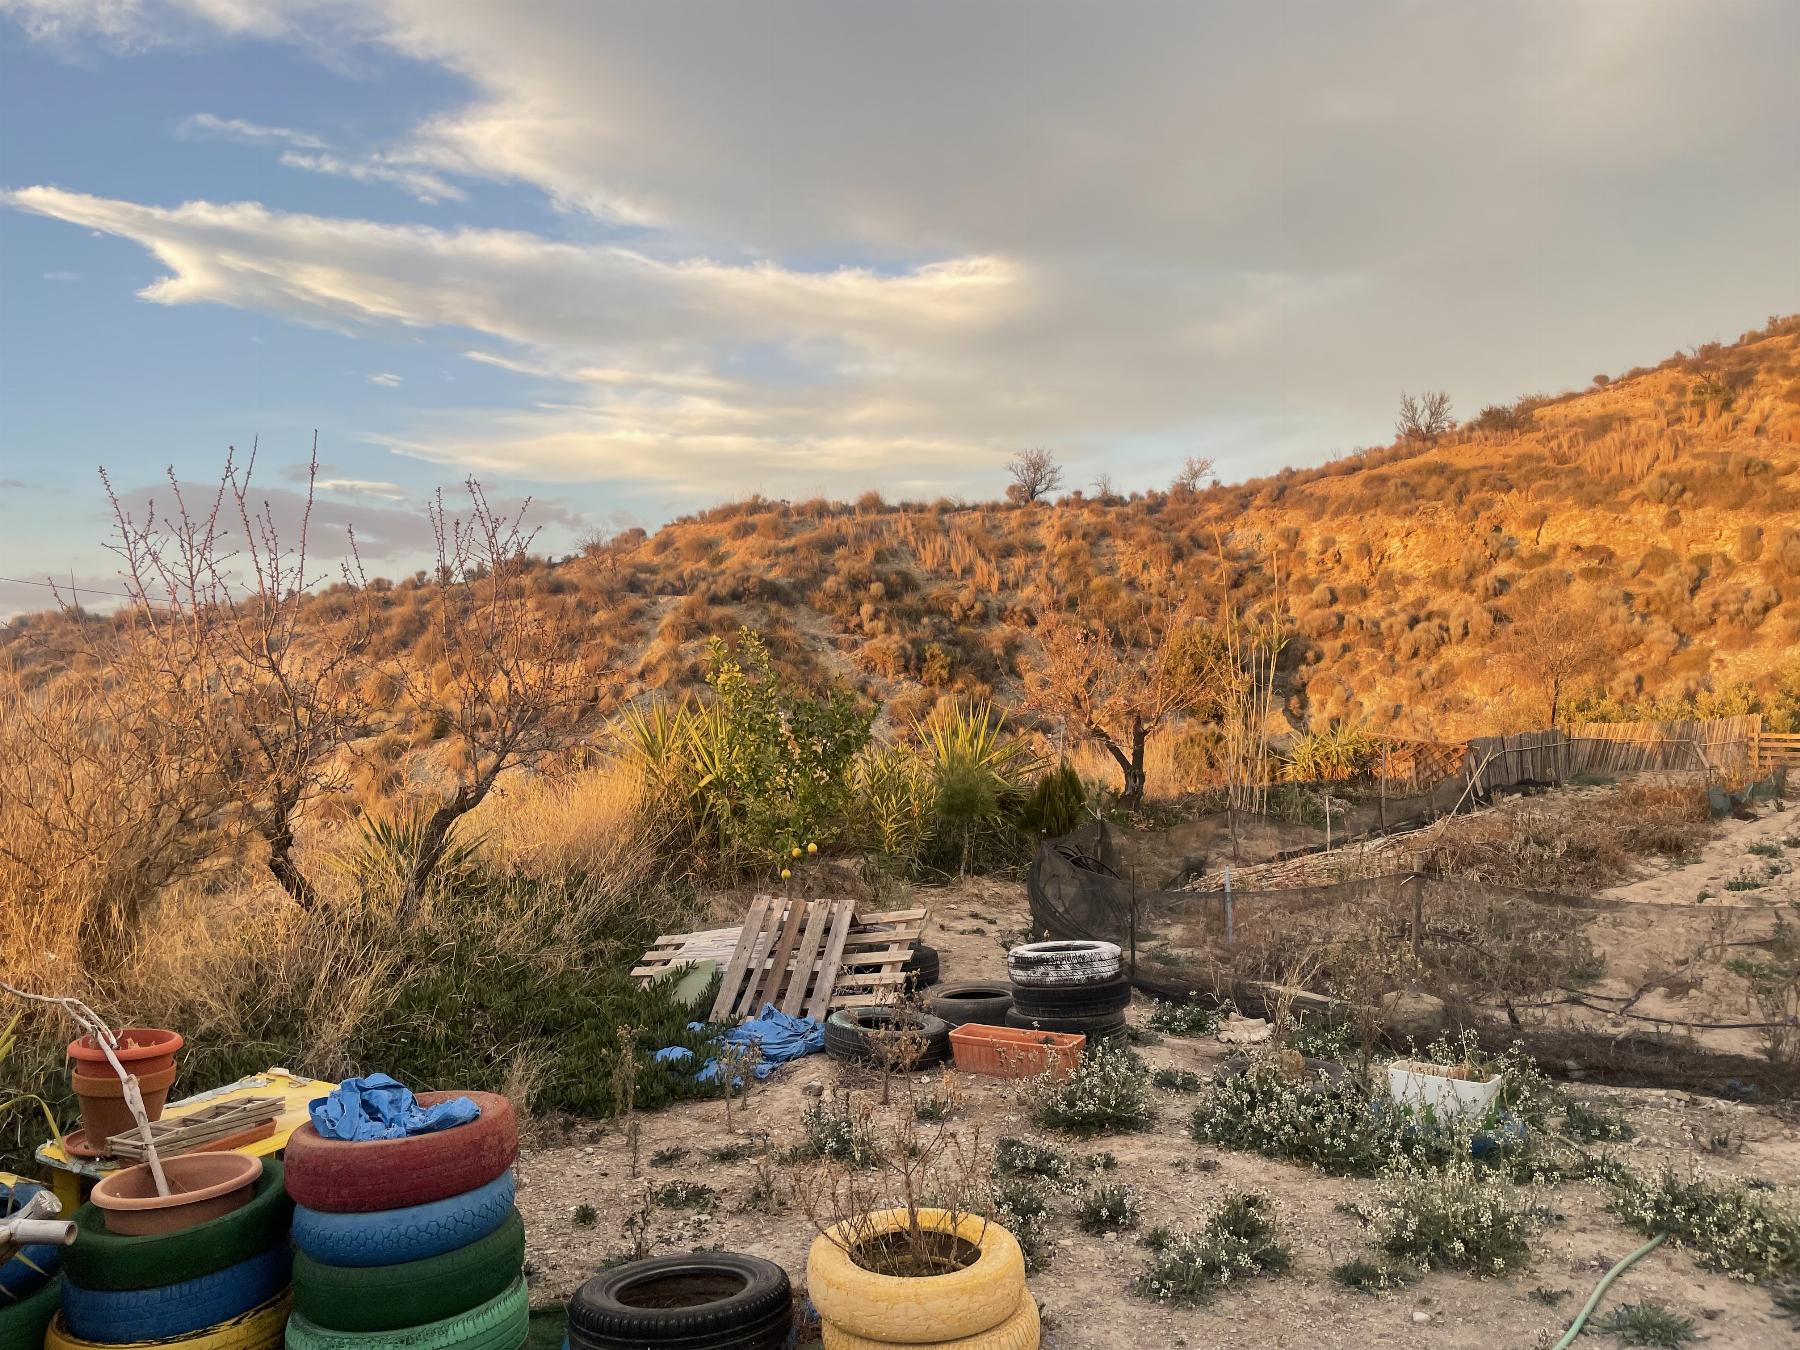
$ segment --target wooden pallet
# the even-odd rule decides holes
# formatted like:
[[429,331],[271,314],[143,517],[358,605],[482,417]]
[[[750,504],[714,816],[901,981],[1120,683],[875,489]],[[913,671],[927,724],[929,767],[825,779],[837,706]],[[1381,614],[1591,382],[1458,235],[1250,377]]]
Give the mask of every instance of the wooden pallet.
[[[168,1117],[151,1123],[149,1128],[159,1154],[171,1157],[198,1150],[266,1123],[271,1126],[283,1109],[282,1098],[269,1096],[222,1102],[175,1117]],[[113,1136],[107,1143],[112,1156],[139,1162],[143,1156],[142,1140],[135,1127],[130,1133]]]
[[766,895],[754,898],[742,926],[660,937],[632,973],[646,983],[683,964],[714,959],[724,968],[711,1016],[715,1019],[753,1015],[768,1003],[783,1012],[821,1019],[840,1008],[893,1002],[904,982],[904,965],[924,928],[926,909],[873,913],[859,920],[851,900],[798,900]]

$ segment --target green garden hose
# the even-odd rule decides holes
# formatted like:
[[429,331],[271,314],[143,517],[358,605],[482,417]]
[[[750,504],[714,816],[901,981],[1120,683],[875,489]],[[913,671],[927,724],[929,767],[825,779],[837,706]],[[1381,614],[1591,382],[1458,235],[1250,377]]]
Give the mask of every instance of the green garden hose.
[[1582,1331],[1586,1322],[1613,1281],[1628,1268],[1662,1244],[1668,1238],[1668,1233],[1660,1233],[1616,1263],[1599,1282],[1567,1331],[1551,1350],[1566,1350]]

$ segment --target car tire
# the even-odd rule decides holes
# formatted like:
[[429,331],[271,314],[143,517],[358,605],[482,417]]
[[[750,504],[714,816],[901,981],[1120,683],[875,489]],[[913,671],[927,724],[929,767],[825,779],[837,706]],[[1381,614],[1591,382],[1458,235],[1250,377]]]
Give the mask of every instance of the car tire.
[[61,1318],[71,1334],[81,1339],[108,1344],[163,1340],[189,1335],[242,1316],[280,1294],[289,1286],[292,1254],[285,1242],[257,1255],[198,1278],[154,1288],[123,1290],[90,1290],[65,1277]]
[[[915,1214],[928,1231],[950,1231],[979,1249],[971,1264],[929,1278],[929,1289],[920,1287],[923,1281],[881,1274],[859,1267],[839,1243],[844,1238],[838,1229],[814,1240],[809,1251],[807,1289],[820,1318],[842,1331],[871,1340],[924,1347],[979,1336],[1001,1325],[1017,1312],[1021,1298],[1026,1296],[1024,1258],[1017,1239],[1005,1227],[969,1213],[954,1217],[942,1210],[920,1208]],[[861,1216],[848,1231],[863,1237],[900,1230],[908,1221],[907,1210],[887,1210]]]
[[[153,1350],[282,1350],[291,1301],[284,1289],[279,1295],[240,1316],[189,1335],[155,1342]],[[116,1346],[77,1338],[70,1333],[60,1315],[51,1324],[43,1340],[43,1350],[122,1350]]]
[[1044,1015],[1032,1016],[1022,1013],[1016,1007],[1007,1014],[1007,1025],[1012,1027],[1050,1032],[1085,1035],[1090,1045],[1100,1040],[1121,1041],[1127,1037],[1129,1028],[1123,1012],[1095,1017],[1067,1017]]
[[347,1141],[322,1138],[310,1122],[295,1130],[285,1150],[287,1189],[297,1203],[317,1212],[367,1212],[405,1208],[453,1197],[489,1183],[510,1168],[517,1154],[518,1130],[515,1108],[504,1096],[482,1092],[434,1092],[418,1094],[417,1101],[426,1106],[466,1095],[481,1108],[477,1119],[446,1129],[394,1139]]
[[296,1312],[324,1330],[348,1332],[390,1331],[440,1321],[468,1311],[500,1295],[518,1278],[525,1256],[525,1229],[517,1209],[499,1229],[467,1246],[433,1257],[388,1266],[348,1267],[321,1264],[303,1253],[296,1254],[293,1275]]
[[1018,986],[1013,990],[1013,1005],[1022,1015],[1060,1017],[1103,1017],[1123,1011],[1131,1002],[1132,990],[1128,975],[1121,974],[1113,979],[1098,983],[1074,985]]
[[384,1332],[342,1332],[323,1328],[298,1313],[288,1321],[285,1350],[520,1350],[529,1335],[529,1295],[524,1278],[518,1277],[501,1295],[458,1315],[426,1324]]
[[63,1252],[64,1269],[71,1281],[88,1290],[139,1290],[183,1283],[209,1275],[243,1260],[245,1252],[260,1252],[287,1241],[294,1207],[284,1188],[283,1163],[267,1157],[248,1204],[194,1227],[170,1233],[136,1236],[113,1234],[106,1229],[101,1211],[89,1202],[71,1216],[77,1228],[77,1241]]
[[907,993],[915,995],[922,990],[936,985],[941,977],[941,958],[936,948],[918,942],[902,968],[905,977],[904,988]]
[[[982,1333],[949,1341],[938,1341],[929,1346],[917,1346],[915,1350],[1038,1350],[1041,1343],[1041,1327],[1038,1307],[1033,1297],[1028,1291],[1022,1295],[1016,1311],[1002,1323]],[[826,1321],[821,1327],[823,1350],[893,1350],[892,1343],[862,1337]]]
[[938,1017],[885,1006],[842,1009],[828,1017],[825,1028],[825,1048],[829,1056],[840,1061],[869,1065],[881,1065],[890,1053],[889,1049],[904,1033],[918,1037],[921,1045],[911,1064],[903,1067],[918,1069],[941,1063],[949,1054],[949,1025]]
[[292,1231],[293,1245],[316,1261],[326,1265],[357,1267],[387,1266],[423,1260],[465,1247],[486,1237],[504,1225],[515,1209],[515,1183],[510,1171],[479,1188],[458,1196],[411,1207],[375,1212],[327,1212],[296,1206]]
[[1011,986],[1005,983],[976,981],[941,985],[926,1002],[927,1011],[951,1027],[974,1024],[1000,1026],[1005,1025],[1005,1013],[1013,1006],[1014,998]]
[[642,1350],[665,1345],[686,1350],[779,1350],[788,1343],[792,1327],[792,1293],[788,1275],[779,1265],[755,1256],[721,1252],[675,1256],[632,1262],[596,1275],[579,1288],[566,1307],[570,1350]]
[[1060,940],[1027,944],[1013,948],[1007,958],[1009,978],[1016,987],[1038,987],[1103,983],[1118,977],[1124,966],[1119,945],[1109,942],[1078,940]]

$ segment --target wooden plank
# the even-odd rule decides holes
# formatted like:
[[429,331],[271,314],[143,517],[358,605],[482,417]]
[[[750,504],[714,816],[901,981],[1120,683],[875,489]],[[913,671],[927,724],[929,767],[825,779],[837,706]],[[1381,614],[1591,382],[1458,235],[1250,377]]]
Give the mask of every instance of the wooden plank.
[[785,901],[777,897],[770,897],[762,931],[755,937],[742,992],[735,1002],[732,1012],[740,1016],[754,1016],[759,1006],[754,999],[772,946],[779,935],[782,916],[786,906]]
[[807,1010],[808,1016],[822,1021],[827,1014],[844,948],[854,916],[854,903],[847,900],[833,901],[833,914],[829,937],[821,961],[820,971]]
[[788,967],[805,922],[807,906],[805,901],[795,900],[788,904],[786,917],[780,928],[780,937],[774,948],[769,968],[751,1007],[758,1012],[767,1003],[777,1003],[788,974]]
[[769,897],[755,897],[747,914],[710,1015],[711,1020],[719,1020],[728,1015],[737,998],[748,968],[752,949],[758,936],[769,904]]
[[833,905],[824,901],[814,901],[807,905],[808,917],[803,936],[794,958],[792,975],[779,1006],[781,1011],[790,1015],[798,1014],[805,1001],[832,913]]
[[916,922],[927,917],[930,910],[923,908],[891,911],[874,911],[867,914],[857,916],[857,926],[864,928],[870,928],[880,925],[894,926]]

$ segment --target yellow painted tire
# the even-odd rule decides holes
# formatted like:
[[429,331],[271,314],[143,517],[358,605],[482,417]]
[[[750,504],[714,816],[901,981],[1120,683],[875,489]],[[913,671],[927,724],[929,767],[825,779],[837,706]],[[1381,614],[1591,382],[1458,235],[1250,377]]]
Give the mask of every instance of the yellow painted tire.
[[[980,1254],[973,1264],[948,1274],[910,1278],[884,1275],[862,1269],[828,1235],[815,1239],[808,1260],[808,1293],[822,1320],[842,1332],[884,1345],[929,1346],[978,1336],[1004,1324],[1016,1314],[1024,1289],[1024,1259],[1015,1237],[1003,1227],[974,1215],[964,1215],[954,1229],[956,1236],[979,1246]],[[896,1209],[874,1213],[853,1229],[859,1236],[880,1235],[905,1228],[906,1210]],[[941,1210],[919,1209],[920,1221],[932,1231],[951,1232],[950,1215]],[[831,1235],[843,1235],[847,1225],[839,1225]]]
[[[1040,1350],[1040,1319],[1035,1299],[1027,1291],[1014,1314],[999,1326],[971,1337],[933,1343],[928,1346],[911,1346],[908,1350]],[[824,1350],[893,1350],[894,1343],[873,1340],[842,1330],[828,1321],[821,1324]]]
[[105,1344],[83,1340],[68,1334],[60,1313],[51,1324],[45,1340],[45,1350],[130,1350],[134,1347],[154,1346],[156,1350],[281,1350],[291,1304],[291,1291],[284,1290],[281,1294],[238,1317],[184,1337],[146,1342]]

